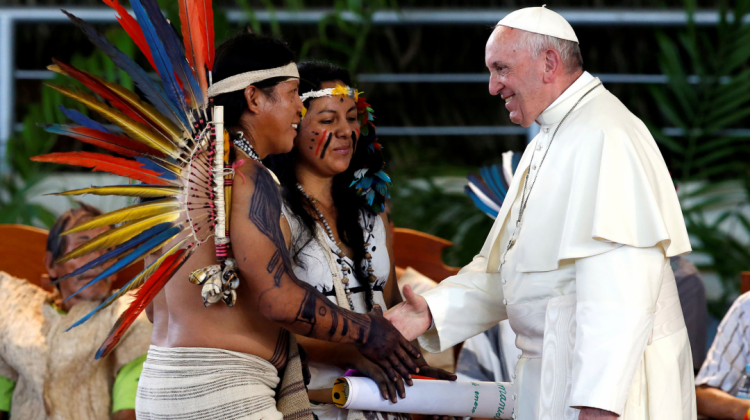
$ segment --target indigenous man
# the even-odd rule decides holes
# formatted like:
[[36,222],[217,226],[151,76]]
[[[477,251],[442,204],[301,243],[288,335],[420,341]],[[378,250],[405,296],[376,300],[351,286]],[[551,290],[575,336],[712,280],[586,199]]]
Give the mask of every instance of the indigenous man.
[[235,140],[236,172],[233,185],[230,224],[232,248],[239,272],[240,281],[234,306],[216,305],[205,307],[198,288],[187,280],[192,273],[215,263],[216,257],[212,241],[200,247],[176,273],[153,303],[152,314],[154,322],[167,337],[154,337],[138,388],[137,409],[139,418],[170,418],[295,420],[312,419],[308,398],[302,380],[297,347],[290,332],[314,338],[356,345],[361,353],[382,367],[390,379],[409,381],[410,372],[419,372],[411,358],[420,355],[385,318],[377,314],[359,314],[341,309],[312,287],[294,277],[280,224],[281,198],[274,175],[259,162],[268,155],[288,152],[292,147],[303,106],[298,93],[299,79],[291,51],[280,41],[249,34],[241,34],[225,42],[217,50],[212,87],[207,91],[216,105],[224,106],[224,123]]
[[593,77],[584,71],[577,38],[571,26],[559,15],[543,7],[520,9],[501,20],[486,43],[485,60],[490,72],[489,93],[501,96],[513,122],[528,127],[536,121],[542,129],[524,153],[498,217],[479,255],[456,275],[420,297],[405,289],[407,301],[389,310],[388,317],[408,339],[421,335],[421,345],[428,350],[443,350],[479,333],[508,317],[522,354],[512,376],[517,388],[517,419],[696,419],[696,410],[690,347],[669,257],[691,251],[675,190],[661,154],[645,126]]
[[[110,412],[116,420],[135,419],[135,397],[138,380],[149,344],[151,325],[144,315],[138,318],[115,350],[100,362],[92,363],[94,351],[90,341],[101,341],[106,337],[112,325],[127,306],[127,299],[118,300],[91,321],[78,328],[64,332],[76,321],[101,303],[111,292],[111,277],[66,300],[104,270],[105,266],[80,274],[71,276],[59,282],[55,293],[50,293],[35,285],[0,272],[0,305],[3,309],[0,322],[0,412],[9,411],[12,418],[32,420],[55,419],[110,419]],[[62,279],[104,253],[100,251],[57,265],[54,261],[94,236],[110,231],[108,226],[90,231],[60,235],[65,231],[100,214],[99,209],[83,204],[78,208],[67,211],[54,224],[48,237],[45,263],[51,280]]]

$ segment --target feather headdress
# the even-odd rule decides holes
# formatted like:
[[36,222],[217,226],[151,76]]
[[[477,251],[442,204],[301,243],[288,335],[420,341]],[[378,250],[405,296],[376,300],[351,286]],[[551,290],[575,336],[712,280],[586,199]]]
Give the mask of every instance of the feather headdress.
[[[156,200],[143,202],[89,219],[63,233],[67,234],[116,225],[61,257],[57,262],[63,262],[96,252],[104,253],[69,275],[77,275],[105,264],[110,265],[83,288],[87,287],[160,250],[165,250],[159,258],[93,311],[78,321],[73,327],[85,321],[128,291],[136,290],[135,299],[113,327],[109,335],[96,354],[97,358],[107,356],[131,324],[199,245],[215,236],[217,264],[191,274],[191,281],[200,284],[217,279],[205,273],[218,274],[218,291],[207,298],[206,305],[222,299],[231,306],[236,298],[235,264],[227,255],[229,244],[226,221],[229,216],[224,196],[230,194],[232,169],[222,123],[223,108],[211,106],[207,91],[214,59],[213,14],[211,0],[180,0],[182,40],[159,10],[157,0],[130,0],[135,16],[130,15],[117,0],[102,0],[117,12],[117,19],[159,75],[160,84],[154,81],[126,55],[85,22],[68,13],[64,12],[115,64],[132,78],[143,96],[56,59],[50,69],[75,79],[92,92],[88,93],[61,86],[50,86],[64,95],[77,101],[119,129],[112,130],[77,111],[60,108],[77,125],[45,125],[47,131],[66,136],[100,147],[120,156],[88,152],[55,153],[34,157],[35,161],[81,166],[125,177],[143,183],[85,188],[59,193],[63,195],[115,195]],[[211,284],[209,290],[216,290],[216,284]]]

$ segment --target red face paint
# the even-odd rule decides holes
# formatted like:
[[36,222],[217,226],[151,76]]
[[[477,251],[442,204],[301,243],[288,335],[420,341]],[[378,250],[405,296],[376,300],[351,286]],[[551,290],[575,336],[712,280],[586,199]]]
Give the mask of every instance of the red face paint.
[[322,144],[327,132],[327,131],[328,130],[324,131],[318,140],[318,144],[316,149],[315,154],[317,156],[319,155]]

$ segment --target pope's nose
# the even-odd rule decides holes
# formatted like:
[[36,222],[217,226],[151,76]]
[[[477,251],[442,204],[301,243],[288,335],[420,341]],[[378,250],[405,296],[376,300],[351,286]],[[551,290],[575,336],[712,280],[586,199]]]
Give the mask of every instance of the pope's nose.
[[504,87],[504,84],[503,84],[498,81],[494,77],[490,77],[489,84],[489,93],[494,96],[498,95]]

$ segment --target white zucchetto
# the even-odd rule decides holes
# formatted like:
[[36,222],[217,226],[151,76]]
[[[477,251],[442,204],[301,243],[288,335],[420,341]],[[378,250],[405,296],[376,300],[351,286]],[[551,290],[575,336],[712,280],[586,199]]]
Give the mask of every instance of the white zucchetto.
[[578,43],[578,39],[571,25],[559,14],[544,7],[530,7],[517,10],[509,14],[499,21],[498,25],[514,28],[571,41]]

